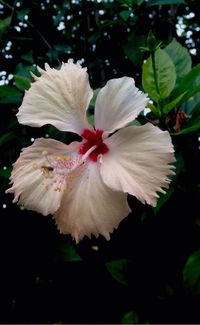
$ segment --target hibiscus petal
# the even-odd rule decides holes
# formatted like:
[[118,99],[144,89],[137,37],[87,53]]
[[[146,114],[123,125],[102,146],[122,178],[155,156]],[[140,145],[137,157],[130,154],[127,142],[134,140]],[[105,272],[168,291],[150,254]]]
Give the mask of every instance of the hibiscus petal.
[[127,202],[127,195],[111,189],[106,186],[102,181],[99,171],[99,164],[92,162],[80,167],[78,174],[75,170],[72,179],[71,188],[64,194],[60,208],[55,215],[55,219],[58,227],[63,234],[71,234],[76,241],[77,242],[82,239],[85,234],[90,237],[91,233],[98,237],[98,234],[102,234],[106,239],[109,239],[109,233],[113,231],[113,228],[116,228],[122,219],[126,217],[130,211]]
[[[24,149],[16,162],[13,166],[13,170],[11,176],[12,187],[5,192],[10,193],[14,193],[15,197],[13,202],[17,202],[26,208],[46,215],[53,213],[59,208],[62,196],[66,186],[65,178],[66,171],[72,167],[76,166],[78,160],[74,151],[81,145],[77,141],[68,146],[52,139],[46,139],[40,138],[35,141],[34,144],[29,147]],[[65,174],[63,174],[63,165],[65,162]]]
[[47,65],[45,65],[46,70],[39,69],[41,76],[32,84],[30,89],[26,92],[21,106],[17,115],[19,122],[26,125],[37,127],[39,127],[45,124],[52,124],[60,130],[63,131],[68,131],[81,134],[84,128],[88,128],[90,127],[87,121],[86,115],[86,111],[92,95],[92,91],[89,84],[86,68],[81,68],[80,64],[74,64],[72,59],[67,62],[69,63],[63,63],[60,70],[52,69]]
[[173,153],[174,151],[170,136],[167,131],[163,131],[149,123],[142,126],[130,126],[119,131],[104,141],[109,148],[109,152],[100,157],[101,166],[100,171],[104,182],[110,187],[114,189],[129,193],[135,196],[142,202],[155,206],[158,196],[155,192],[163,192],[162,188],[167,188],[170,182],[167,176],[175,173],[171,170],[175,167],[169,164],[175,160]]
[[100,129],[106,131],[110,133],[116,130],[121,128],[129,123],[136,118],[139,113],[144,110],[148,101],[147,95],[138,90],[135,86],[134,79],[127,77],[122,78],[114,79],[108,81],[106,85],[102,88],[98,94],[96,101],[95,112],[95,125],[96,129]]

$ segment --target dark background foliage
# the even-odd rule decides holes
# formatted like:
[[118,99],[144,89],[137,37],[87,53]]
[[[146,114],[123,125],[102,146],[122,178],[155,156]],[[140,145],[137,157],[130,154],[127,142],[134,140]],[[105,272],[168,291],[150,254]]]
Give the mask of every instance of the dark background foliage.
[[[30,84],[30,71],[36,72],[36,65],[43,67],[46,61],[54,68],[71,58],[88,67],[91,85],[95,89],[102,86],[111,78],[127,75],[135,78],[138,86],[142,85],[142,62],[149,54],[140,48],[146,46],[148,33],[152,30],[157,40],[162,42],[162,46],[166,46],[174,37],[191,51],[193,66],[199,64],[200,42],[199,2],[194,0],[148,0],[87,1],[81,0],[59,1],[9,1],[0,1],[0,93],[1,115],[0,121],[1,175],[1,191],[0,206],[1,212],[0,227],[1,255],[0,282],[1,290],[0,323],[191,323],[199,323],[200,264],[198,255],[191,255],[200,248],[199,209],[199,153],[198,132],[173,137],[177,156],[177,179],[172,183],[173,195],[169,194],[156,211],[148,206],[144,206],[133,197],[129,197],[129,202],[133,212],[120,225],[117,231],[113,233],[109,242],[101,238],[84,239],[76,246],[68,236],[60,236],[51,217],[45,217],[12,204],[12,196],[3,194],[7,187],[12,163],[17,159],[22,148],[31,144],[39,136],[52,137],[68,143],[73,139],[73,135],[61,133],[49,126],[36,129],[19,125],[15,116],[23,97],[24,91]],[[193,264],[190,268],[191,256]]]

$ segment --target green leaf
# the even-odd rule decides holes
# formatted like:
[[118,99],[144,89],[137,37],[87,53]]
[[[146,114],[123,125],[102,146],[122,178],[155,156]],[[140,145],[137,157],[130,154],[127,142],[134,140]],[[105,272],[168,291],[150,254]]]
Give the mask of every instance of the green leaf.
[[89,124],[90,122],[90,125],[94,126],[94,115],[90,115],[87,117]]
[[67,143],[69,140],[70,134],[65,132],[62,132],[55,127],[51,125],[49,125],[47,129],[47,132],[46,132],[49,136],[51,138],[55,139],[64,143]]
[[147,106],[150,110],[151,108],[152,113],[156,115],[157,115],[158,112],[157,109],[153,104],[149,103],[148,102]]
[[169,103],[163,106],[163,111],[166,115],[167,114],[174,108],[180,105],[182,99],[186,92],[184,92],[184,93],[180,95]]
[[196,119],[193,123],[195,124],[193,126],[189,127],[185,127],[178,133],[175,134],[178,135],[192,133],[196,132],[200,130],[200,116],[197,121]]
[[2,85],[4,86],[0,86],[0,104],[14,104],[18,105],[21,101],[21,96],[22,98],[21,92],[14,87],[6,85]]
[[191,57],[188,50],[179,43],[178,43],[174,38],[171,43],[165,47],[164,51],[165,50],[172,60],[175,66],[177,77],[178,78],[180,78],[187,74],[191,69],[192,65],[192,62]]
[[136,119],[132,121],[127,125],[132,126],[139,126],[142,124]]
[[172,195],[174,193],[174,189],[173,187],[169,187],[166,191],[166,194],[160,194],[159,192],[159,196],[160,196],[157,202],[156,208],[155,206],[154,208],[154,212],[156,215],[159,211],[164,205]]
[[198,93],[191,97],[183,103],[182,104],[181,106],[183,111],[188,115],[190,116],[195,108],[198,104],[199,102],[200,104],[200,92],[198,92]]
[[148,36],[147,35],[146,46],[147,44],[146,50],[150,52],[155,52],[159,47],[160,43],[156,38],[153,32],[151,31],[153,30],[150,30]]
[[22,99],[22,95],[20,94],[18,95],[12,95],[4,97],[1,99],[0,100],[0,104],[11,105],[9,104],[18,105],[21,103]]
[[110,273],[113,278],[118,282],[121,284],[126,285],[127,283],[126,277],[128,266],[130,262],[128,260],[124,259],[120,259],[118,260],[114,260],[106,263],[105,265],[107,269]]
[[24,65],[24,63],[18,63],[16,67],[16,71],[15,75],[17,75],[25,77],[29,79],[31,79],[31,75],[30,72],[31,72],[38,76],[40,75],[38,71],[36,66],[31,65],[27,66]]
[[69,241],[64,242],[66,241],[61,241],[59,245],[59,249],[62,255],[62,259],[66,262],[71,262],[80,261],[82,260],[80,256],[78,254],[72,243]]
[[152,60],[152,56],[148,58],[146,62],[143,64],[142,71],[142,82],[144,90],[146,91],[153,100],[157,102],[161,99],[167,98],[175,86],[176,78],[176,73],[174,64],[169,56],[164,50],[158,49],[155,53],[155,71],[157,78],[158,89],[157,90],[155,79]]
[[14,80],[16,85],[19,89],[23,91],[28,89],[30,88],[31,80],[29,78],[19,75],[14,75]]
[[33,57],[32,51],[28,51],[30,52],[21,55],[21,58],[25,61],[31,64],[34,62]]
[[139,318],[138,314],[134,311],[130,311],[130,312],[125,313],[121,321],[121,324],[138,324],[139,322]]
[[145,0],[133,0],[133,4],[134,3],[138,5],[141,5],[144,1]]
[[193,293],[198,294],[200,293],[200,250],[197,250],[189,257],[184,267],[183,274],[183,278],[185,286],[193,292]]
[[165,5],[180,4],[185,4],[185,1],[183,0],[148,0],[147,4],[148,6],[159,5]]
[[14,87],[6,85],[2,85],[1,87],[0,85],[0,97],[3,97],[16,95],[20,95],[21,93]]
[[143,53],[140,48],[145,46],[145,36],[142,35],[138,36],[134,34],[136,33],[132,33],[128,38],[128,39],[123,46],[123,50],[124,52],[127,56],[135,65],[137,64],[141,64],[142,59],[143,55]]
[[5,134],[4,133],[1,137],[0,135],[0,146],[1,146],[14,139],[15,137],[15,136],[14,132],[9,132]]
[[185,94],[182,99],[180,104],[184,102],[199,92],[200,92],[200,64],[199,64],[192,68],[192,69],[187,75],[180,79],[176,88],[172,94],[173,99],[174,98],[177,97],[183,93],[185,93]]
[[200,130],[200,102],[194,109],[192,113],[192,117],[185,123],[183,128],[179,133],[178,131],[177,135],[190,133],[195,132],[199,130]]
[[145,1],[143,0],[116,0],[119,2],[123,4],[124,5],[129,6],[127,7],[134,5],[132,4],[140,5]]
[[121,11],[119,14],[120,17],[125,21],[127,21],[131,13],[129,10],[123,10],[125,11]]
[[96,99],[99,92],[101,88],[96,88],[98,89],[93,90],[93,96],[90,102],[90,106],[95,107]]
[[128,7],[133,5],[132,4],[134,3],[134,0],[118,0],[116,1],[122,4],[122,6],[126,7],[124,6]]
[[4,19],[0,19],[0,38],[2,37],[5,32],[6,34],[6,32],[10,25],[11,21],[11,16],[8,17]]

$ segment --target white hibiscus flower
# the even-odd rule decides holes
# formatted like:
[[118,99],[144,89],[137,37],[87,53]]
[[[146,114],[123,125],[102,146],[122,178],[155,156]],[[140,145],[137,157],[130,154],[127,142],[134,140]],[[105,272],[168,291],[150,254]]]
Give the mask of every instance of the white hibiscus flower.
[[102,234],[106,239],[110,239],[110,234],[128,214],[130,210],[127,201],[127,193],[133,195],[142,202],[155,206],[158,196],[157,192],[163,192],[163,188],[167,188],[170,182],[167,176],[173,174],[174,151],[169,133],[158,128],[149,123],[142,126],[127,126],[140,112],[144,110],[148,101],[147,95],[137,89],[132,78],[126,77],[110,80],[99,92],[96,101],[94,120],[95,129],[88,123],[86,113],[92,94],[86,70],[78,64],[74,64],[72,59],[61,66],[60,70],[52,69],[46,64],[46,70],[39,69],[41,77],[34,76],[35,81],[25,95],[21,106],[17,115],[19,122],[26,125],[39,127],[45,124],[51,124],[63,131],[69,131],[79,134],[82,138],[82,142],[73,142],[67,145],[52,139],[38,139],[29,147],[24,149],[13,167],[11,178],[12,187],[6,191],[15,195],[14,201],[23,204],[25,208],[36,211],[45,215],[52,214],[61,233],[70,234],[77,242],[85,236]]

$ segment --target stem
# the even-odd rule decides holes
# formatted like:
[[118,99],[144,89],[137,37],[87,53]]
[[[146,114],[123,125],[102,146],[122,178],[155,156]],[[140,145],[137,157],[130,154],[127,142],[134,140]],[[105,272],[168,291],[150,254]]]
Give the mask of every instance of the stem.
[[158,107],[157,105],[159,117],[163,117],[162,116],[163,111],[162,113],[163,108],[162,101],[160,99],[160,93],[159,89],[157,76],[156,69],[155,55],[155,51],[152,51],[151,56],[152,54],[152,65],[154,78],[155,82],[156,90],[158,94],[159,98],[158,103]]
[[[28,20],[26,22],[31,28],[35,29],[36,32],[40,37],[45,44],[49,49],[52,49],[52,47],[46,39],[36,27]],[[17,0],[15,0],[14,5],[12,6],[4,1],[5,0],[0,0],[1,3],[10,9],[11,9],[12,13],[11,11],[11,22],[12,20],[15,8],[15,3],[16,5]],[[61,62],[59,58],[57,58],[58,63],[61,64]]]
[[152,54],[152,64],[154,77],[156,88],[156,90],[160,97],[160,92],[159,90],[157,77],[156,70],[155,57],[155,53],[153,50],[151,54]]
[[34,29],[35,29],[36,32],[40,37],[49,49],[52,49],[52,47],[45,38],[35,26],[28,20],[26,21],[28,25]]
[[9,28],[11,26],[14,14],[16,4],[17,0],[15,0],[13,6],[10,5],[5,2],[6,1],[1,0],[0,1],[4,6],[8,7],[11,11],[10,19]]
[[[40,37],[45,44],[49,49],[53,49],[53,47],[51,45],[46,39],[40,31],[28,20],[26,21],[28,25],[34,29],[35,29],[36,32]],[[57,60],[60,65],[61,65],[61,62],[59,58],[57,56]]]
[[13,10],[13,7],[4,1],[2,0],[0,0],[1,3],[10,9]]

